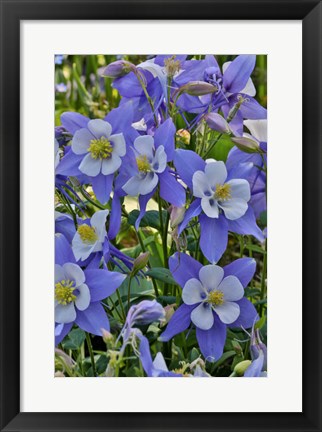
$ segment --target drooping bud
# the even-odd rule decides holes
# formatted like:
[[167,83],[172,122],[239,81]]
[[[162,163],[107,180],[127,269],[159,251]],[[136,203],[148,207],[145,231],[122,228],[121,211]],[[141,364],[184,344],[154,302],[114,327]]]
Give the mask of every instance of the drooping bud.
[[238,376],[243,376],[248,367],[250,366],[251,362],[250,360],[245,360],[239,363],[235,366],[234,371]]
[[129,311],[127,320],[129,325],[132,327],[134,324],[141,325],[149,324],[156,321],[164,320],[165,316],[165,311],[161,304],[154,300],[152,301],[148,300],[144,300],[137,304],[131,307]]
[[231,130],[227,121],[220,114],[216,113],[210,113],[205,116],[205,120],[209,127],[212,129],[221,133],[231,133]]
[[102,334],[103,340],[107,346],[108,348],[112,348],[114,345],[114,338],[112,334],[108,331],[107,330],[102,328],[101,330]]
[[192,81],[182,86],[176,91],[176,95],[179,95],[184,93],[189,95],[196,96],[201,96],[214,93],[218,91],[217,87],[209,83],[202,81]]
[[185,145],[189,145],[190,143],[191,134],[187,130],[183,129],[179,129],[176,133],[176,142],[178,143],[182,143]]
[[254,140],[250,138],[244,137],[235,137],[231,139],[235,144],[238,149],[246,153],[263,153],[257,141]]
[[150,253],[148,252],[143,252],[145,253],[141,253],[135,260],[134,259],[133,266],[131,274],[131,277],[135,276],[139,271],[145,268],[148,263]]
[[117,60],[117,61],[110,63],[105,69],[102,75],[111,78],[118,78],[123,76],[127,74],[132,71],[135,73],[136,69],[135,65],[125,60]]
[[184,218],[185,212],[186,210],[184,206],[182,207],[171,206],[170,219],[170,225],[172,229],[173,229],[181,223]]

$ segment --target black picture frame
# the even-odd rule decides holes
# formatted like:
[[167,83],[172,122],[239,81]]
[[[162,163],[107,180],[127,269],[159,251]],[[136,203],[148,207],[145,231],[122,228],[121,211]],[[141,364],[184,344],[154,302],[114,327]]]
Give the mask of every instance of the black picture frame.
[[[322,55],[321,32],[322,26],[321,3],[314,0],[203,0],[199,1],[177,0],[134,0],[104,0],[66,0],[62,1],[46,0],[0,0],[1,10],[1,121],[0,130],[1,136],[0,157],[1,193],[0,226],[1,233],[0,262],[1,291],[0,304],[1,354],[0,387],[1,431],[126,431],[313,431],[322,431],[321,412],[322,405],[321,390],[322,307],[321,300],[321,191],[321,156],[322,132],[321,123]],[[20,242],[20,152],[19,148],[20,64],[20,20],[49,20],[143,19],[202,19],[303,20],[303,131],[303,213],[303,413],[125,413],[20,413],[20,350],[19,346],[20,330],[19,290],[20,284],[19,260]],[[285,351],[281,353],[281,366],[287,374],[287,363],[297,361],[292,355],[292,349],[287,342],[287,327],[281,337],[285,339]],[[296,73],[290,64],[289,73]],[[288,75],[283,71],[281,80]],[[287,88],[287,91],[301,91]],[[284,267],[283,271],[293,271]]]

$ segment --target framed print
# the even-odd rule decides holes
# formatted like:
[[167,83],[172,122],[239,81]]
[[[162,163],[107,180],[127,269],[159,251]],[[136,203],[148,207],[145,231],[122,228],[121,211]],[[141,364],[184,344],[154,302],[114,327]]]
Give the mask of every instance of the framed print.
[[198,2],[155,2],[69,1],[3,1],[1,7],[1,284],[1,430],[241,430],[321,430],[321,354],[320,231],[321,5],[318,1]]

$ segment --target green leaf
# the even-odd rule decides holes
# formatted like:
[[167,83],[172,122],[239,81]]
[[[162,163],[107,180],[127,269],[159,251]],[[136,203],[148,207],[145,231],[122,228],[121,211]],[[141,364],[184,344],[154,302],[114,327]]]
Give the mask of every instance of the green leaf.
[[260,329],[265,325],[266,321],[266,317],[264,314],[255,324],[255,329]]
[[145,274],[154,279],[156,279],[169,284],[176,285],[176,282],[172,276],[170,270],[165,268],[154,268],[145,273]]
[[[154,228],[158,230],[160,230],[160,223],[159,212],[155,210],[150,210],[145,213],[145,214],[141,221],[140,226],[141,227],[149,227]],[[135,226],[135,223],[139,215],[139,211],[137,210],[132,210],[129,214],[128,219],[128,223],[133,226]],[[164,209],[162,212],[162,216],[164,224],[165,224],[167,215],[167,213]]]
[[85,339],[85,332],[82,330],[78,328],[73,330],[69,333],[68,337],[64,343],[63,344],[64,349],[76,350],[80,348],[83,343]]

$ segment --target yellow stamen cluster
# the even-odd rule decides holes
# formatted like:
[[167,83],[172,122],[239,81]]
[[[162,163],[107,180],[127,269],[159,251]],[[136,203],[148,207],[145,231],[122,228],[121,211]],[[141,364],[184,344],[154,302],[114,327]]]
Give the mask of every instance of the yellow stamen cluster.
[[113,149],[112,145],[106,137],[103,136],[99,139],[94,139],[90,141],[90,145],[88,149],[93,159],[109,159],[111,156]]
[[175,59],[176,56],[173,56],[165,60],[164,63],[166,72],[169,77],[173,77],[176,73],[180,71],[180,61]]
[[94,242],[98,240],[98,237],[94,228],[87,225],[88,224],[83,224],[78,227],[78,232],[82,241],[87,244],[91,244],[96,243]]
[[224,296],[223,292],[219,291],[213,291],[209,293],[208,297],[207,302],[215,306],[219,306],[223,304],[224,302]]
[[141,155],[137,157],[136,160],[138,168],[139,171],[145,173],[150,172],[151,170],[150,164],[148,160],[146,155]]
[[59,304],[64,305],[64,306],[76,300],[76,296],[72,293],[75,289],[74,285],[74,281],[66,280],[61,280],[61,281],[55,284],[55,300],[57,300]]
[[231,187],[228,183],[222,185],[218,184],[216,186],[216,190],[214,195],[215,199],[222,201],[225,201],[231,198]]

